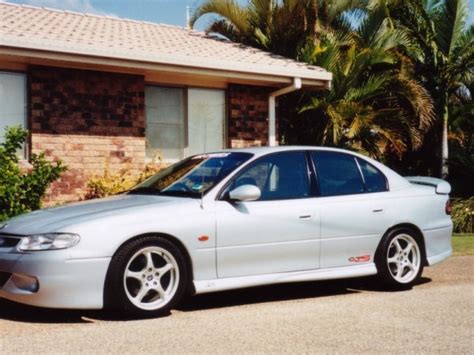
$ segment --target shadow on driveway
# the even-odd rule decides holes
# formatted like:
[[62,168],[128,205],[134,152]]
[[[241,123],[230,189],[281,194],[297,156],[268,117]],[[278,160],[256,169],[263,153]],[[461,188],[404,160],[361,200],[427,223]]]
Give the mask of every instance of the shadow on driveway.
[[[378,283],[376,278],[372,277],[366,277],[362,278],[322,281],[280,284],[227,291],[198,295],[189,298],[175,309],[185,312],[228,307],[260,303],[280,301],[289,301],[293,300],[350,294],[364,291],[377,292],[394,292],[387,289]],[[422,277],[417,285],[428,283],[432,279]]]
[[[380,285],[374,277],[324,281],[280,284],[198,295],[185,299],[176,309],[180,311],[187,312],[254,304],[279,301],[283,301],[344,295],[365,291],[376,292],[390,292]],[[118,321],[137,320],[116,312],[100,310],[96,311],[51,309],[32,307],[0,299],[0,319],[18,322],[39,323],[93,323],[97,321]],[[419,285],[431,282],[431,279],[423,277],[418,284]]]

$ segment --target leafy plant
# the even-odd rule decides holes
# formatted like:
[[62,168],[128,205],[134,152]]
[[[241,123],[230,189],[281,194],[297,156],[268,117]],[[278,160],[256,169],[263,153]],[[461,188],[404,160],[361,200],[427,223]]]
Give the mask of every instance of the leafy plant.
[[279,106],[280,128],[283,144],[304,144],[338,146],[360,151],[377,158],[391,155],[399,158],[407,152],[416,150],[421,146],[425,132],[430,128],[435,118],[433,102],[429,94],[419,81],[413,78],[413,69],[405,51],[415,56],[421,54],[419,47],[406,28],[395,26],[385,1],[355,0],[351,1],[283,0],[249,0],[245,6],[233,0],[206,0],[196,9],[191,24],[207,13],[217,15],[208,28],[207,32],[216,32],[234,41],[249,45],[322,67],[333,73],[332,87],[330,91],[303,94],[299,92],[280,98]]
[[60,177],[63,172],[67,169],[60,160],[53,163],[49,162],[45,157],[44,153],[32,154],[30,160],[31,168],[26,169],[21,167],[17,152],[21,149],[27,138],[28,132],[24,130],[19,126],[6,128],[5,133],[5,141],[0,144],[0,221],[13,217],[20,214],[41,208],[42,204],[42,200],[49,185]]
[[106,168],[102,176],[94,176],[87,181],[87,185],[88,191],[84,199],[89,199],[100,198],[120,193],[130,189],[136,184],[136,179],[131,176],[127,170],[122,170],[117,173],[112,173]]
[[421,145],[424,133],[429,129],[434,119],[433,103],[428,93],[420,83],[412,78],[412,68],[400,53],[401,49],[418,52],[405,30],[394,26],[388,14],[388,9],[383,2],[367,11],[355,29],[346,28],[327,32],[321,36],[320,40],[307,46],[303,58],[308,62],[325,68],[333,73],[332,90],[313,94],[301,111],[307,113],[308,126],[312,126],[315,143],[332,146],[337,146],[359,151],[380,159],[390,154],[401,157],[405,152],[418,149]]
[[221,16],[208,26],[207,32],[218,33],[234,41],[238,42],[292,58],[298,50],[305,42],[307,38],[315,34],[316,26],[316,12],[313,7],[315,4],[313,0],[287,0],[283,1],[269,0],[250,0],[246,6],[242,6],[236,0],[206,0],[195,11],[191,20],[193,26],[198,19],[207,14],[216,14]]
[[454,233],[474,233],[474,196],[467,199],[453,200],[452,218],[454,226]]
[[[452,134],[467,133],[467,128],[457,129],[459,118],[465,121],[472,120],[472,107],[474,68],[474,25],[468,21],[469,0],[249,0],[245,2],[233,0],[205,0],[195,9],[191,25],[204,16],[214,14],[206,31],[219,34],[231,40],[322,67],[333,73],[332,90],[322,93],[305,94],[298,92],[279,98],[279,126],[282,144],[336,145],[358,150],[391,162],[407,173],[446,176],[448,163],[456,176],[460,173],[448,152],[448,136],[453,149]],[[302,107],[306,112],[298,112]]]
[[137,176],[133,176],[128,169],[123,169],[116,173],[111,173],[107,167],[104,171],[104,174],[99,176],[94,176],[88,180],[87,185],[88,191],[85,197],[87,199],[101,198],[117,194],[128,190],[156,173],[162,169],[164,165],[153,161],[146,165],[144,170]]
[[448,143],[449,131],[454,128],[456,115],[451,104],[461,96],[469,97],[468,101],[472,101],[472,87],[474,75],[474,24],[469,24],[469,0],[437,0],[433,1],[411,0],[389,1],[391,15],[398,27],[407,29],[411,40],[415,42],[422,52],[405,51],[405,55],[413,63],[415,71],[414,75],[430,93],[435,105],[437,119],[430,134],[424,143],[430,150],[428,156],[432,157],[432,150],[437,151],[439,165],[438,173],[445,178],[448,173]]
[[203,16],[210,14],[217,15],[206,28],[207,33],[217,33],[233,41],[258,48],[293,59],[298,59],[302,51],[308,43],[317,42],[322,34],[335,29],[348,28],[349,24],[347,15],[358,16],[361,11],[367,7],[367,0],[331,0],[248,0],[245,5],[234,0],[205,0],[196,8],[191,19],[191,27]]

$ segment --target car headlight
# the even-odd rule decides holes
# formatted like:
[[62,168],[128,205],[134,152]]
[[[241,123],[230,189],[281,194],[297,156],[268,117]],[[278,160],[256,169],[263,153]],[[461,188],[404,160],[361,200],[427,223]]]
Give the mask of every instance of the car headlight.
[[22,238],[17,248],[22,251],[32,251],[49,250],[53,250],[64,249],[72,247],[78,244],[81,238],[78,235],[69,233],[50,233],[46,234],[33,235]]

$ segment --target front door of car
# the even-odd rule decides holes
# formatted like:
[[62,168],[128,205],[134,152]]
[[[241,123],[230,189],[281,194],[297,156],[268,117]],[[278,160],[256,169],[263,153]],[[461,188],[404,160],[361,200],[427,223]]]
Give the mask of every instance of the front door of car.
[[[298,151],[271,154],[259,159],[247,167],[232,180],[216,203],[216,220],[217,242],[216,247],[218,277],[222,278],[313,269],[319,268],[319,253],[320,213],[312,193],[312,186],[305,152]],[[259,200],[245,202],[228,200],[228,192],[241,185],[255,185],[262,191]]]
[[386,178],[379,170],[365,160],[352,155],[339,152],[320,150],[311,153],[316,168],[319,193],[320,197],[318,201],[321,207],[321,249],[320,268],[327,268],[341,267],[373,262],[376,249],[382,236],[392,223],[391,216],[388,210],[390,197]]

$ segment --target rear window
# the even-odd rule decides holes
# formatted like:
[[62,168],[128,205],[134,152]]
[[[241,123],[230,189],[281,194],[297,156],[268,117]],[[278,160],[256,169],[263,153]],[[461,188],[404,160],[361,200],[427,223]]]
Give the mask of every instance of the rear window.
[[356,162],[353,156],[346,154],[336,152],[324,151],[314,151],[311,154],[315,164],[318,177],[318,182],[321,196],[329,196],[353,194],[364,193],[364,184]]
[[357,158],[360,167],[363,174],[366,190],[368,192],[380,192],[388,190],[387,181],[384,175],[376,168],[371,164],[364,160],[359,158]]

